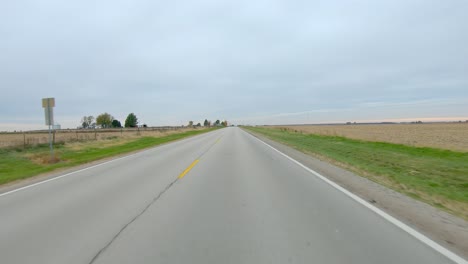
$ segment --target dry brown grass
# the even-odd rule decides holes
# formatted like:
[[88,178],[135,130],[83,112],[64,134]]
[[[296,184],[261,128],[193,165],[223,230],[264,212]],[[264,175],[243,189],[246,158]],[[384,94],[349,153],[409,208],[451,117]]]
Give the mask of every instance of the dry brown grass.
[[53,157],[51,157],[49,153],[37,153],[31,154],[33,153],[28,153],[23,156],[25,157],[32,161],[34,164],[43,165],[52,164],[57,163],[61,161],[60,159],[61,158],[56,155]]
[[464,152],[468,152],[468,123],[438,123],[434,124],[387,124],[365,125],[315,125],[293,126],[277,126],[306,133],[322,135],[339,136],[355,139],[370,141],[386,142],[421,147],[430,147]]
[[[122,144],[139,137],[160,137],[184,131],[189,131],[195,129],[186,127],[184,128],[162,129],[149,128],[131,129],[86,130],[58,130],[55,134],[55,143],[66,143],[79,150],[80,145],[86,145],[86,142],[92,141],[96,144],[105,144],[102,146],[108,146]],[[47,131],[39,132],[30,132],[0,133],[0,148],[31,146],[42,144],[47,144],[49,141],[49,135]]]

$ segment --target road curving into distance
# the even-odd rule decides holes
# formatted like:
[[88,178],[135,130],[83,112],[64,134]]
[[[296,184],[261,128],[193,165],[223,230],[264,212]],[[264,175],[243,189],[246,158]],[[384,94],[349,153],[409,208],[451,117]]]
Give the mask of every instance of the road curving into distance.
[[360,263],[410,263],[415,264],[468,263],[461,258],[435,244],[415,231],[407,230],[351,196],[239,128],[226,128],[147,150],[69,174],[38,184],[6,193],[0,194],[0,263],[22,263],[69,263],[201,263]]

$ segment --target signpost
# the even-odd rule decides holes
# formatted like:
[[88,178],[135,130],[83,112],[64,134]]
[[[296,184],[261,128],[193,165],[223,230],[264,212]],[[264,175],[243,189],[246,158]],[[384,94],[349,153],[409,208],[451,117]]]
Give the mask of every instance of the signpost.
[[53,107],[55,107],[55,98],[43,98],[42,101],[42,107],[44,108],[45,114],[45,124],[49,126],[49,143],[50,147],[51,157],[50,161],[53,162],[54,160],[54,155],[52,137],[52,133],[51,129],[54,124],[53,111]]

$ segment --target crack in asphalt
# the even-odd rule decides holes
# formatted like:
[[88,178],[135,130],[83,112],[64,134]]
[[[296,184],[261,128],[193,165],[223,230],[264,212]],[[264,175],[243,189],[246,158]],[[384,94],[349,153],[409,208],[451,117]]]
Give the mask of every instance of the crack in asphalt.
[[[88,264],[93,264],[100,256],[101,254],[107,250],[110,246],[120,235],[124,230],[134,222],[148,210],[158,199],[162,197],[162,195],[172,187],[179,179],[180,178],[176,178],[176,179],[167,185],[157,196],[152,199],[150,203],[146,205],[144,209],[132,219],[122,227],[104,247],[100,249],[97,253],[91,260]],[[200,155],[199,155],[197,159],[201,159],[204,155],[216,145],[223,136],[221,136],[211,146]]]
[[130,221],[122,227],[116,235],[102,248],[98,251],[98,252],[92,259],[89,263],[90,264],[94,263],[105,250],[115,241],[126,228],[134,222],[150,208],[164,193],[178,181],[178,178],[177,178],[173,181],[150,202],[145,208]]

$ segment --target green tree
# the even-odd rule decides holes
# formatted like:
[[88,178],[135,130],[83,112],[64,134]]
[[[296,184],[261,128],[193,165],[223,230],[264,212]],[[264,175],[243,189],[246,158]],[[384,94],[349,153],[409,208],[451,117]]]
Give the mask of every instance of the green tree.
[[193,125],[193,121],[189,121],[188,127],[192,127]]
[[108,128],[112,126],[112,122],[114,119],[115,118],[111,115],[107,113],[102,113],[104,114],[100,114],[96,119],[96,124],[102,127],[103,128]]
[[206,127],[210,126],[209,125],[209,121],[206,119],[205,118],[204,125]]
[[115,128],[121,128],[122,126],[120,121],[114,119],[111,124],[112,127]]
[[214,124],[215,126],[220,125],[220,120],[216,120]]
[[130,113],[127,117],[125,121],[125,127],[137,127],[138,121],[138,120],[135,114],[134,113]]

